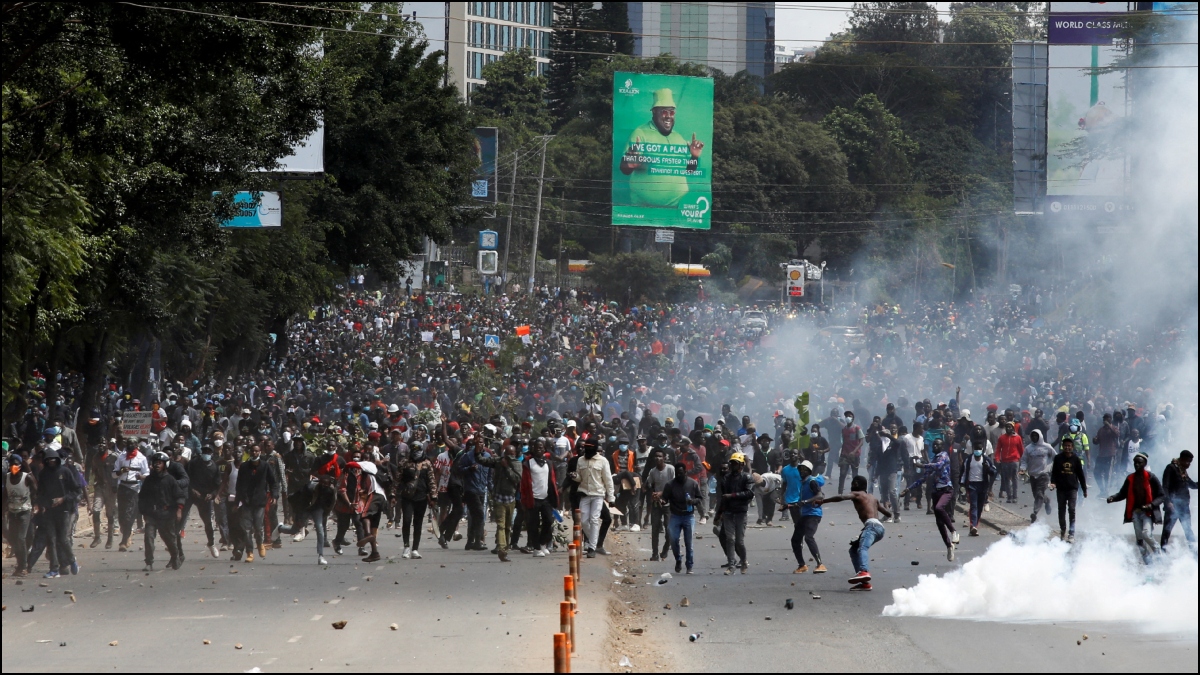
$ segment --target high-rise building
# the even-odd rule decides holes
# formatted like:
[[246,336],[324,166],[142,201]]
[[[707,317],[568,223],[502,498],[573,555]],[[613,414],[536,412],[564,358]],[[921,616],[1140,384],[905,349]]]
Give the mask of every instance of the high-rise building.
[[775,2],[627,2],[630,28],[634,35],[634,52],[636,56],[649,57],[669,53],[684,61],[705,65],[732,74],[745,70],[758,77],[766,77],[775,71]]
[[[530,49],[537,64],[537,74],[544,75],[550,61],[550,29],[553,18],[553,2],[449,2],[449,27],[448,60],[451,71],[451,77],[464,97],[468,99],[473,90],[485,83],[482,74],[484,66],[496,60],[509,51],[526,47]],[[429,36],[431,43],[436,45],[441,41],[438,36]]]

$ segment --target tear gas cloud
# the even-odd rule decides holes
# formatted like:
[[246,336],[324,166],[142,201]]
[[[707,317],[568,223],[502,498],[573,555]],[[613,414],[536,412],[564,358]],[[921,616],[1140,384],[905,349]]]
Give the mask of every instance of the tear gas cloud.
[[893,590],[893,603],[884,608],[883,615],[896,617],[913,616],[1010,621],[1036,621],[1127,622],[1134,630],[1162,633],[1197,631],[1197,562],[1192,553],[1177,547],[1175,553],[1147,568],[1127,537],[1090,533],[1072,546],[1056,538],[1050,540],[1047,526],[1038,524],[989,546],[987,553],[942,576],[922,575],[914,587]]

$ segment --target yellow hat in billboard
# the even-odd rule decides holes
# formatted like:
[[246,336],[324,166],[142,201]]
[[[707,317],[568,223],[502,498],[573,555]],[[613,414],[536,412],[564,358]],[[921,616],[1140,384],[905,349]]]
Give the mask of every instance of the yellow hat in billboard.
[[672,108],[676,107],[671,89],[664,88],[654,91],[654,101],[652,107],[656,108],[661,107],[667,107]]

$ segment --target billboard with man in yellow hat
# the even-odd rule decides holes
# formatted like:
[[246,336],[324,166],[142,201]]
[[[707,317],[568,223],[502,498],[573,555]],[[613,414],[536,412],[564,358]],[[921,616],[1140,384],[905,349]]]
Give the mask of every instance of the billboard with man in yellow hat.
[[612,221],[613,225],[710,229],[711,203],[713,80],[708,78],[616,72],[614,76],[612,203]]

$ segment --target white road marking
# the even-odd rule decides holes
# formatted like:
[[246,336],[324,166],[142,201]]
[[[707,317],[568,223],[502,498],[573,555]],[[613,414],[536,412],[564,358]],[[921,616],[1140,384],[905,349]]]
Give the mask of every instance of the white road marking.
[[277,657],[273,657],[264,662],[264,666],[268,666],[272,664],[278,660],[278,658]]
[[287,640],[288,643],[295,643],[299,641],[302,637],[303,636],[297,635],[292,637]]
[[32,626],[39,622],[36,621],[31,621],[20,627],[23,628],[27,628]]
[[311,621],[318,621],[324,616],[320,614],[316,614],[318,615],[314,615],[311,619]]
[[328,604],[335,605],[341,602],[341,598],[336,598],[329,601]]
[[350,587],[346,590],[351,591],[355,591],[359,590],[359,587],[355,586],[354,587]]

